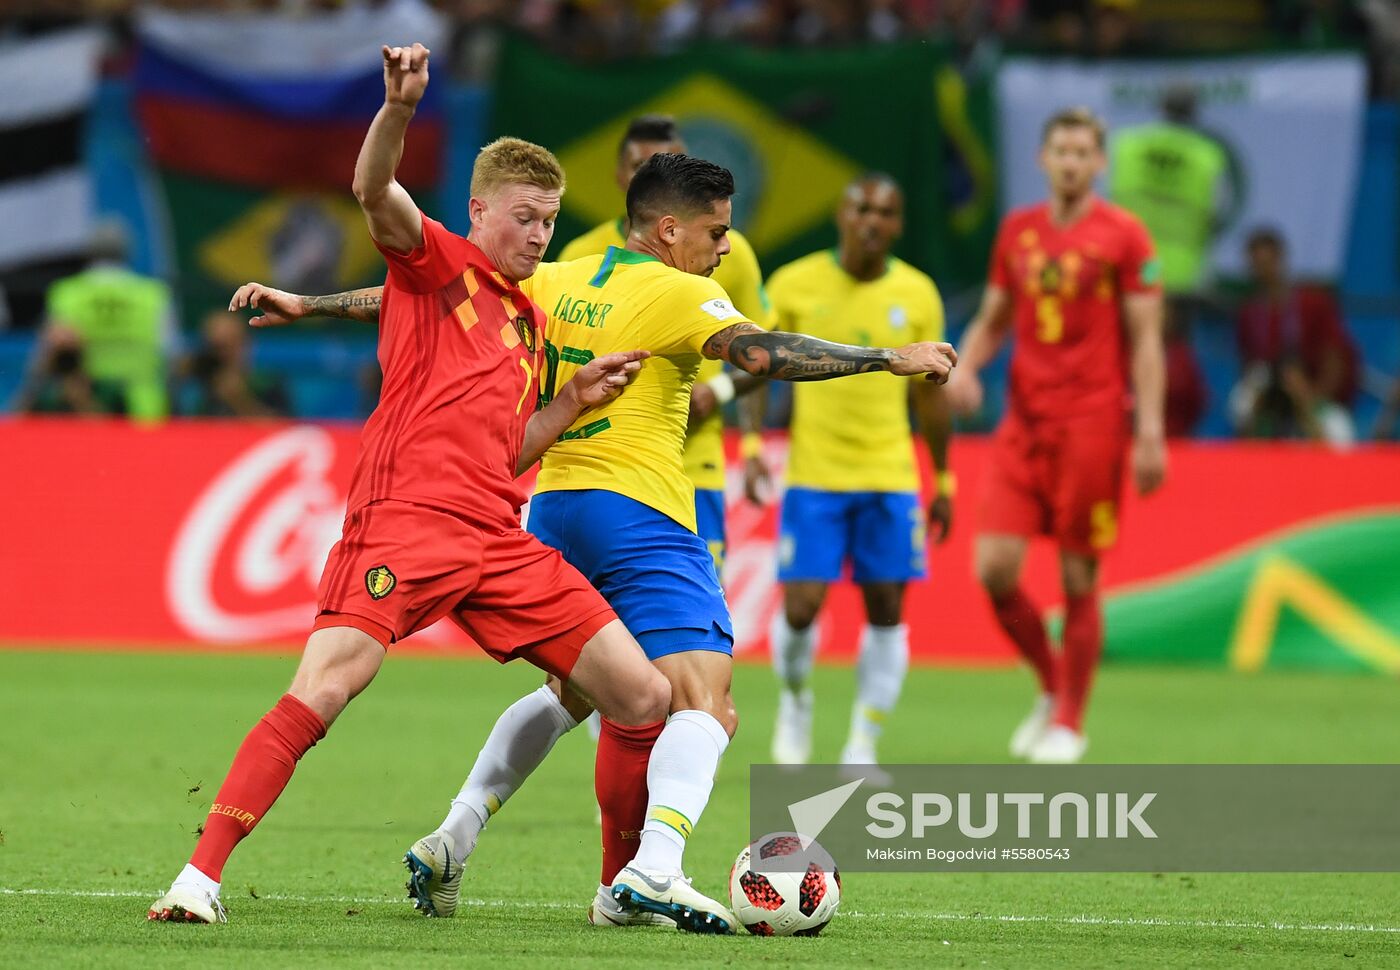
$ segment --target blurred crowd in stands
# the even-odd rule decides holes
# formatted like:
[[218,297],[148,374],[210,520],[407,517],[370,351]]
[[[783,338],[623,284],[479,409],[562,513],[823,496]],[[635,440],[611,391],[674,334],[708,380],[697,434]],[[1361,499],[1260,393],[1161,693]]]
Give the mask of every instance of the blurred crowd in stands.
[[1097,57],[1180,51],[1235,50],[1265,46],[1324,48],[1340,45],[1365,46],[1370,53],[1376,90],[1392,94],[1400,92],[1400,5],[1392,0],[1216,0],[1210,3],[1184,3],[1179,0],[17,0],[1,30],[31,30],[99,15],[119,20],[142,5],[192,11],[229,10],[308,15],[323,11],[401,3],[428,4],[447,14],[455,25],[453,64],[459,73],[470,75],[489,69],[492,47],[502,28],[523,31],[570,58],[604,60],[668,53],[698,41],[770,46],[824,47],[920,38],[951,42],[971,61],[1003,46]]
[[[952,42],[970,69],[1005,47],[1104,57],[1273,46],[1364,47],[1371,53],[1373,90],[1385,94],[1400,91],[1400,2],[1385,0],[1228,0],[1188,4],[1167,0],[432,0],[456,25],[450,61],[458,75],[488,77],[495,43],[504,29],[522,30],[566,57],[597,61],[674,51],[697,42],[815,48],[927,37]],[[1249,277],[1239,288],[1221,294],[1202,273],[1209,244],[1231,201],[1230,172],[1208,132],[1196,127],[1191,96],[1168,95],[1160,123],[1113,133],[1110,197],[1139,213],[1162,249],[1168,301],[1169,427],[1177,435],[1190,435],[1207,407],[1207,390],[1189,335],[1204,321],[1233,321],[1241,377],[1225,403],[1235,432],[1246,437],[1304,437],[1345,444],[1372,431],[1379,437],[1394,437],[1400,412],[1400,380],[1389,394],[1375,429],[1354,429],[1350,415],[1362,364],[1333,291],[1293,279],[1288,269],[1288,240],[1269,227],[1257,227],[1246,242]],[[166,285],[124,268],[119,233],[99,237],[91,268],[51,288],[45,324],[14,407],[20,411],[124,414],[152,420],[168,414],[254,417],[290,414],[290,398],[282,380],[249,367],[246,324],[222,309],[214,310],[181,340]],[[50,0],[27,5],[27,16],[0,23],[0,32],[33,32],[94,16],[109,17],[119,30],[136,0]],[[267,11],[295,17],[329,9],[423,0],[163,0],[166,9]],[[1165,148],[1200,169],[1194,197],[1163,199],[1161,187],[1150,184],[1150,165],[1134,163]]]
[[46,317],[15,402],[15,410],[23,413],[125,416],[144,421],[158,421],[172,414],[201,417],[290,417],[290,398],[282,376],[250,368],[248,358],[249,327],[243,317],[219,307],[206,314],[197,332],[182,340],[175,319],[172,295],[165,282],[135,273],[126,266],[126,242],[119,226],[104,224],[95,238],[92,263],[80,273],[57,282],[49,290]]

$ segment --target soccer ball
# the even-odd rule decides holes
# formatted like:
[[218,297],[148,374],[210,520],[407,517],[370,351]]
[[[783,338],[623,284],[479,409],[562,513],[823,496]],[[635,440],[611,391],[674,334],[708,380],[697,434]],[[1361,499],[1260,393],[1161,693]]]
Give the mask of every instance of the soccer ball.
[[[753,934],[767,936],[815,936],[827,925],[839,905],[841,890],[840,875],[830,855],[814,841],[803,850],[800,837],[795,833],[774,833],[761,838],[739,854],[730,872],[730,896],[732,909],[739,921]],[[763,860],[798,855],[806,864],[802,871],[769,872]]]

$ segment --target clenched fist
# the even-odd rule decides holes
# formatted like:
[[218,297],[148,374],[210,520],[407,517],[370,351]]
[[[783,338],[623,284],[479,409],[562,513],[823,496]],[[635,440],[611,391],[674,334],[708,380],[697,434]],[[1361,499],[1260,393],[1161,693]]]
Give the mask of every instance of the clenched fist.
[[940,385],[946,383],[957,360],[957,354],[952,345],[945,342],[922,342],[903,346],[894,351],[890,361],[889,372],[899,376],[910,376],[923,374]]
[[402,105],[411,108],[416,106],[425,93],[429,78],[428,71],[429,49],[415,42],[411,47],[397,47],[383,46],[385,93],[386,103]]

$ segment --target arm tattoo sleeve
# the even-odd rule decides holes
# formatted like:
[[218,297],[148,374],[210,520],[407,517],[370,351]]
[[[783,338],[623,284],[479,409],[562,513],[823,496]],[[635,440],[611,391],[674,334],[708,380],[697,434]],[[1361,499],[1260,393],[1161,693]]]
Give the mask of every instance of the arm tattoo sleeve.
[[356,320],[369,323],[378,323],[382,296],[382,287],[375,287],[321,296],[303,297],[303,303],[308,314],[333,318]]
[[750,323],[742,323],[718,332],[709,338],[704,347],[705,356],[726,360],[749,374],[787,381],[813,381],[866,372],[888,370],[895,353],[892,349],[849,346],[793,333],[765,331]]

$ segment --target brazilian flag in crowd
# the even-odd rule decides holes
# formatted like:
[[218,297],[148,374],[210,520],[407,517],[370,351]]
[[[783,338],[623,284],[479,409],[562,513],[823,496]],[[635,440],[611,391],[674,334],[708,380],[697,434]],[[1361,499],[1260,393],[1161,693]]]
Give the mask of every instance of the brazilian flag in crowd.
[[995,221],[989,83],[965,81],[943,49],[921,42],[844,50],[774,51],[711,45],[666,58],[597,65],[575,64],[521,40],[507,44],[494,87],[493,133],[516,135],[551,147],[566,168],[568,183],[554,251],[583,230],[623,214],[623,198],[614,178],[617,145],[631,118],[644,112],[675,115],[690,152],[727,166],[736,177],[735,224],[753,242],[766,270],[835,242],[834,214],[845,185],[862,171],[881,170],[897,178],[906,193],[906,231],[896,253],[950,287],[975,283],[985,267]]

